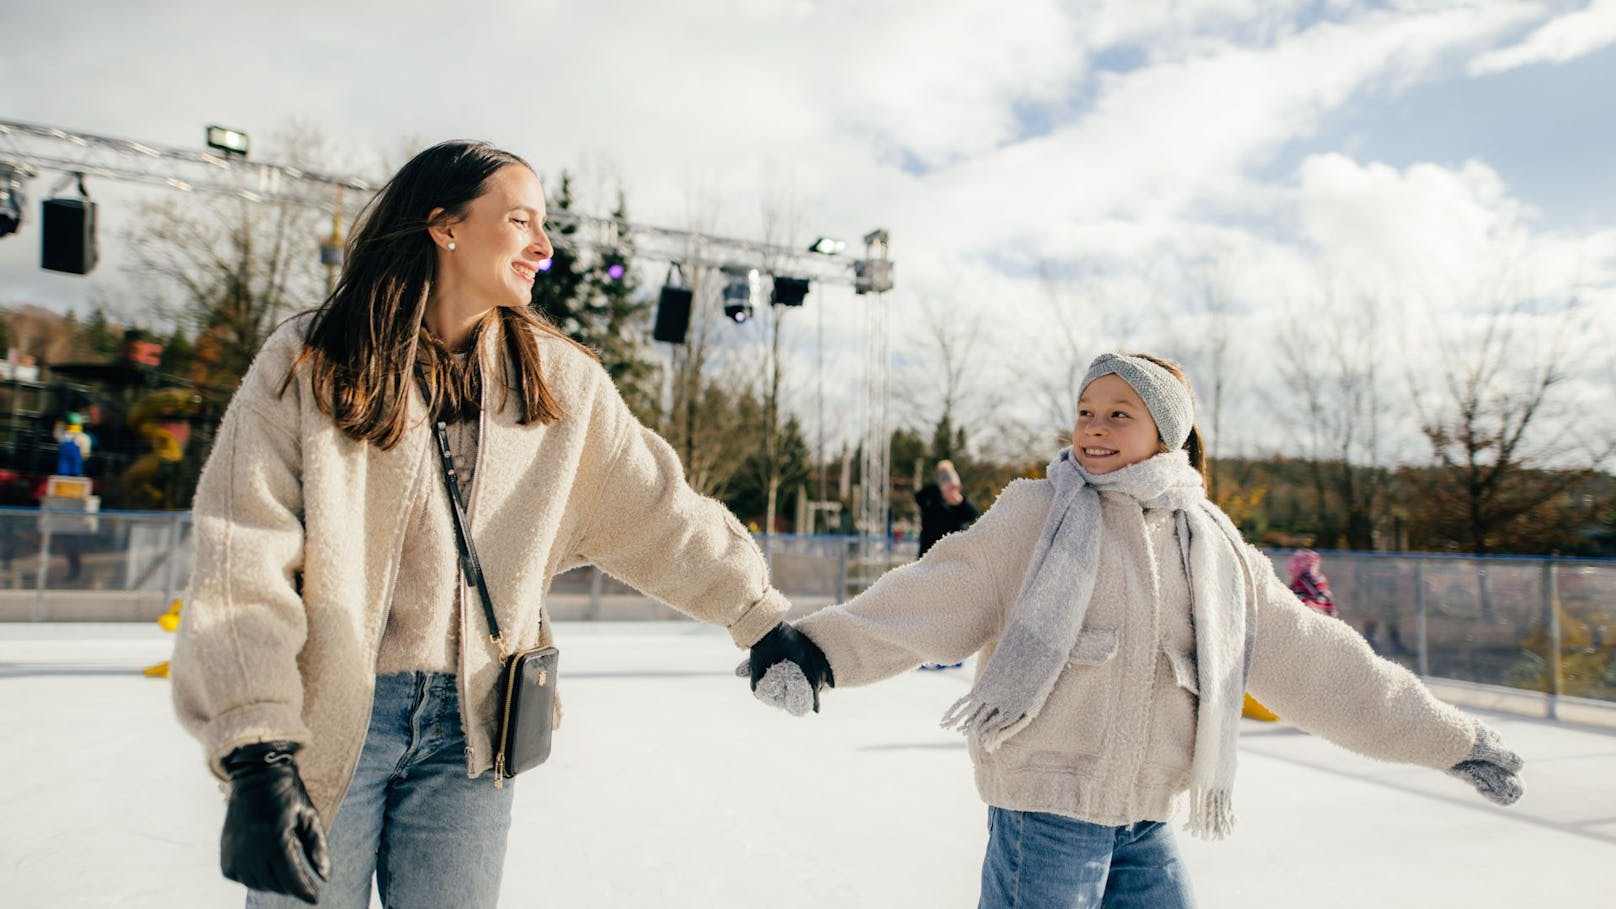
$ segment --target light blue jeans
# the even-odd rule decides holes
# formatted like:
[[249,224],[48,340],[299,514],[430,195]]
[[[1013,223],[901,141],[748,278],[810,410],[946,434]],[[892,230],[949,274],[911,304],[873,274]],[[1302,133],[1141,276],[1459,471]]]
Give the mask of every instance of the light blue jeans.
[[[371,719],[359,762],[327,836],[332,860],[332,879],[318,887],[320,909],[368,909],[373,876],[383,905],[391,909],[496,907],[511,815],[512,780],[499,790],[493,787],[492,770],[468,779],[455,676],[416,672],[378,676]],[[291,909],[306,905],[292,897],[249,891],[247,909]]]
[[1118,827],[1097,825],[1054,814],[989,807],[989,841],[983,865],[979,909],[1194,909],[1194,901],[1187,875],[1170,830],[1160,822],[1144,822]]

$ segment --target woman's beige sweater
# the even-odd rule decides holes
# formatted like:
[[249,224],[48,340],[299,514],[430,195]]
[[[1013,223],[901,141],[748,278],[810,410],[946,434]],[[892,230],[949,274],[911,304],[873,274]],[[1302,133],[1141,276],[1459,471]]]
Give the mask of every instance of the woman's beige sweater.
[[[352,774],[367,728],[380,640],[387,626],[406,525],[427,484],[443,484],[420,394],[410,398],[408,430],[390,450],[348,439],[315,405],[304,366],[282,396],[277,390],[302,348],[304,319],[285,324],[264,344],[225,414],[194,500],[196,561],[172,663],[173,695],[181,723],[203,742],[212,770],[222,777],[221,758],[245,743],[287,739],[303,745],[297,760],[312,801],[328,824]],[[488,381],[473,499],[472,531],[508,646],[529,647],[549,643],[549,623],[539,621],[552,576],[589,562],[700,620],[724,626],[738,646],[751,646],[780,620],[789,604],[769,583],[765,561],[749,534],[721,504],[690,489],[672,448],[632,416],[599,363],[565,342],[540,335],[543,374],[567,415],[551,425],[518,425],[514,406],[500,408],[500,383]],[[468,775],[490,768],[495,686],[501,657],[489,639],[480,608],[460,610],[459,689],[468,744]],[[446,518],[419,526],[446,537],[431,549],[453,552],[452,529]]]
[[[1070,661],[1036,719],[990,754],[970,741],[979,794],[991,806],[1056,813],[1103,825],[1171,819],[1178,796],[1188,788],[1196,721],[1195,673],[1189,589],[1170,514],[1147,513],[1143,535],[1119,511],[1139,507],[1129,499],[1101,493],[1104,534],[1093,596]],[[855,599],[804,618],[796,626],[826,652],[838,689],[868,684],[928,662],[950,663],[978,653],[978,672],[991,656],[1013,606],[1054,495],[1050,481],[1013,482],[975,526],[943,538],[922,560],[891,572]],[[1364,755],[1444,769],[1466,758],[1475,737],[1475,721],[1433,697],[1412,673],[1375,655],[1348,625],[1303,606],[1271,571],[1257,582],[1256,628],[1248,690],[1287,721]],[[1150,589],[1130,589],[1128,576],[1151,578]],[[1121,570],[1124,560],[1142,560],[1141,572]]]

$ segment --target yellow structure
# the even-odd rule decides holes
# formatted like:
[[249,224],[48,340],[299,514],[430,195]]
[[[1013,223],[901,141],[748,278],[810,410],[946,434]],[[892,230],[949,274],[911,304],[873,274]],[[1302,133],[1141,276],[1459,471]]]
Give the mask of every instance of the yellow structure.
[[[172,633],[176,632],[179,625],[183,601],[179,598],[175,598],[171,603],[169,609],[157,619],[157,623],[165,631]],[[170,664],[168,660],[142,669],[142,674],[148,677],[168,678]]]
[[1246,718],[1267,722],[1275,722],[1280,718],[1249,694],[1245,694],[1242,716]]

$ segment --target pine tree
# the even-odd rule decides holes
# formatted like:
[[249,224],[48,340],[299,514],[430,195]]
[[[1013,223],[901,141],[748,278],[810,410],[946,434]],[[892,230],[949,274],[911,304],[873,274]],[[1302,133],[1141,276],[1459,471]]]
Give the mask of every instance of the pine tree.
[[[550,234],[555,245],[551,266],[534,285],[532,305],[573,339],[595,350],[633,412],[645,422],[655,419],[657,398],[652,382],[655,367],[644,357],[651,301],[638,298],[639,282],[634,270],[634,240],[628,226],[625,197],[620,193],[613,217],[616,229],[595,248],[586,248],[576,225],[568,224],[554,228]],[[571,179],[564,171],[552,207],[565,212],[573,206]]]

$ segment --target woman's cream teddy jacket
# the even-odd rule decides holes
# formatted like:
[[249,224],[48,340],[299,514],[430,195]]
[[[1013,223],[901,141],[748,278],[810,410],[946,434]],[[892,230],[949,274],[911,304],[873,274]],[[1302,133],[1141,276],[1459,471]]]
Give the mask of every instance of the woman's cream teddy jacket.
[[[194,498],[195,565],[172,663],[173,695],[180,721],[203,742],[214,773],[223,777],[220,759],[242,744],[286,739],[303,745],[297,760],[312,801],[328,824],[346,787],[368,727],[378,650],[399,565],[405,523],[420,495],[446,496],[422,397],[411,395],[408,431],[390,451],[350,439],[316,408],[304,365],[282,395],[278,390],[301,350],[305,319],[278,328],[257,355],[225,415]],[[517,425],[514,406],[499,409],[500,383],[487,382],[473,499],[472,532],[508,648],[548,645],[550,624],[540,620],[550,579],[559,572],[590,562],[693,617],[726,627],[737,646],[751,646],[781,619],[789,604],[769,583],[766,563],[750,535],[721,504],[690,489],[674,450],[631,415],[602,366],[568,343],[540,335],[542,371],[566,415],[552,425]],[[460,609],[462,648],[458,675],[471,776],[489,768],[500,655],[490,640],[480,608]],[[447,520],[435,532],[453,537]]]
[[[1036,719],[990,754],[970,740],[979,794],[990,805],[1016,810],[1052,812],[1107,826],[1170,819],[1179,795],[1188,788],[1196,726],[1196,678],[1188,586],[1171,516],[1165,511],[1147,513],[1142,536],[1117,510],[1138,508],[1130,498],[1101,494],[1104,528],[1097,579],[1086,619],[1066,668]],[[1016,599],[1054,495],[1050,480],[1013,482],[974,527],[942,538],[924,559],[891,572],[850,602],[812,614],[795,625],[826,653],[838,689],[872,683],[928,662],[953,663],[978,653],[978,669],[987,664]],[[1247,689],[1288,722],[1370,757],[1445,769],[1466,758],[1476,735],[1476,722],[1433,696],[1411,672],[1376,656],[1350,626],[1309,609],[1270,571],[1256,582],[1256,626]]]

